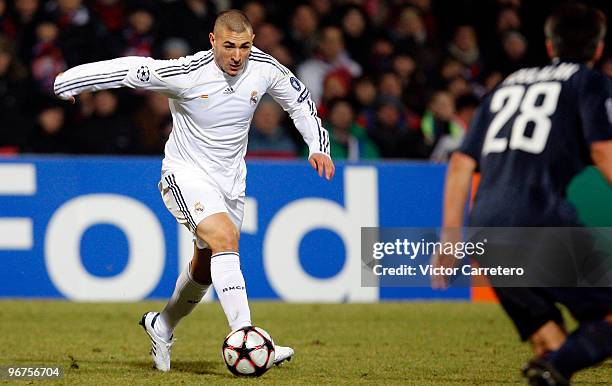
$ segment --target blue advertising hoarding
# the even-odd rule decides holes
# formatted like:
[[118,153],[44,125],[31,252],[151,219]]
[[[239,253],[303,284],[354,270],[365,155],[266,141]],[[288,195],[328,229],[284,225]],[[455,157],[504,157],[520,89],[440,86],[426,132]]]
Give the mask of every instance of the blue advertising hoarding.
[[[191,235],[167,212],[157,189],[160,174],[161,158],[62,157],[20,157],[0,161],[0,297],[66,298],[78,301],[133,301],[148,298],[164,298],[170,295],[180,268],[192,257]],[[435,292],[427,288],[363,288],[360,279],[360,227],[433,227],[440,226],[442,191],[445,166],[417,163],[339,164],[334,180],[329,182],[319,178],[306,162],[257,161],[248,163],[247,200],[240,245],[242,266],[250,299],[276,299],[299,302],[369,302],[387,300],[438,298],[469,299],[469,288],[456,288],[443,292]]]

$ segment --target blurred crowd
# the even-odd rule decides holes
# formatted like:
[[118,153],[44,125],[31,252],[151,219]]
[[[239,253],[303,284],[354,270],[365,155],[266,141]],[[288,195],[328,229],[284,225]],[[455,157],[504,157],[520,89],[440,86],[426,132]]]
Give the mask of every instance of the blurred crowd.
[[[132,55],[172,59],[210,48],[208,36],[218,12],[232,7],[244,10],[255,28],[255,45],[292,70],[309,88],[325,127],[329,130],[332,157],[351,160],[384,158],[427,159],[443,162],[461,142],[480,98],[495,86],[503,77],[522,66],[546,64],[543,30],[545,17],[558,1],[484,0],[315,0],[304,1],[160,0],[0,0],[0,153],[143,154],[160,154],[173,124],[166,97],[156,93],[122,89],[81,95],[74,106],[53,98],[52,87],[57,73],[82,63]],[[248,157],[294,158],[306,155],[306,149],[288,117],[272,99],[263,98],[252,122],[248,150]],[[612,77],[612,57],[608,54],[597,66]],[[607,1],[589,2],[604,9]]]

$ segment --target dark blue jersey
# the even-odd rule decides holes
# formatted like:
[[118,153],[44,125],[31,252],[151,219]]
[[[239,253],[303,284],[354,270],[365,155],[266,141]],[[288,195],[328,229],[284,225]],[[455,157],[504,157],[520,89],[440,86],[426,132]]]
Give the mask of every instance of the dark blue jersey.
[[590,144],[596,141],[612,139],[612,83],[606,76],[582,64],[565,62],[556,62],[549,66],[522,69],[510,75],[485,98],[477,110],[460,151],[476,159],[481,175],[481,179],[469,220],[470,226],[566,226],[579,225],[575,210],[566,198],[566,188],[574,176],[591,163]]

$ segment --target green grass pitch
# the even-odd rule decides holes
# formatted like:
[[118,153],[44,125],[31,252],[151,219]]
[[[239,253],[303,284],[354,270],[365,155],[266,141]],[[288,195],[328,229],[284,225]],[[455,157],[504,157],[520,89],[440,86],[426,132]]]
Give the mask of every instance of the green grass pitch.
[[[64,378],[43,384],[106,385],[167,385],[189,384],[223,385],[232,384],[316,385],[320,384],[341,385],[369,384],[376,385],[510,385],[523,384],[519,371],[521,364],[530,357],[529,346],[520,343],[510,323],[497,305],[459,302],[428,302],[361,304],[295,304],[251,302],[254,323],[269,331],[279,344],[293,346],[297,352],[294,360],[282,366],[273,368],[261,378],[236,378],[227,371],[221,357],[220,346],[228,330],[223,312],[218,304],[202,304],[179,326],[175,334],[177,341],[173,349],[172,369],[168,374],[152,370],[148,353],[149,341],[137,322],[144,311],[162,309],[162,302],[103,304],[72,303],[60,301],[0,301],[0,366],[57,365],[64,367]],[[575,378],[575,385],[609,385],[612,381],[612,361],[584,372]]]

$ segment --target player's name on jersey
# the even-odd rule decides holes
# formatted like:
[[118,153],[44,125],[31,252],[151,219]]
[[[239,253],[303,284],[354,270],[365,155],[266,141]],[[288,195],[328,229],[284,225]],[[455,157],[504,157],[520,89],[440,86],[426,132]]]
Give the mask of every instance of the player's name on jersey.
[[503,83],[504,86],[516,84],[528,84],[537,82],[552,81],[566,81],[575,73],[580,69],[579,65],[574,63],[559,63],[561,64],[543,67],[529,68],[519,70],[509,75]]

